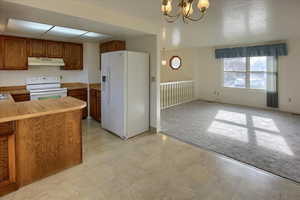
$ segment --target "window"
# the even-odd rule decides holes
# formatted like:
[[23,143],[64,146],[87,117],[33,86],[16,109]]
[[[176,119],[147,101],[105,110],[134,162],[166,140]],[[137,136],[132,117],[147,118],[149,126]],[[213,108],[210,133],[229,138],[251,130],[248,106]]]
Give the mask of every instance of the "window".
[[224,87],[239,88],[245,88],[254,89],[267,90],[267,83],[268,65],[273,65],[273,57],[245,57],[241,58],[224,58]]

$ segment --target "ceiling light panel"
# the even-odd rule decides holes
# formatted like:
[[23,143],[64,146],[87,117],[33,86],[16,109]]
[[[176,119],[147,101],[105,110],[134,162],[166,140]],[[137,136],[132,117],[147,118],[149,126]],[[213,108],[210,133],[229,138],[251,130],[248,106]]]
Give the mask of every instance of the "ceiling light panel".
[[46,35],[54,36],[69,37],[77,37],[82,35],[86,33],[87,33],[87,31],[76,29],[69,28],[57,26],[53,27],[50,31],[48,31]]
[[22,20],[14,19],[9,19],[8,22],[6,29],[7,32],[22,33],[37,35],[40,35],[46,32],[54,26],[52,25],[45,24],[39,23],[26,21]]

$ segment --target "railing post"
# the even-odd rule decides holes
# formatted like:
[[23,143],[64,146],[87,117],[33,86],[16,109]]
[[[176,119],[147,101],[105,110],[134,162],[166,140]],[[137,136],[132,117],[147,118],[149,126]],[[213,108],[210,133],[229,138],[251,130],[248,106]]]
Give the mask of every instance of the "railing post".
[[177,105],[191,101],[194,99],[194,93],[195,85],[193,80],[188,80],[190,81],[178,81],[163,83],[160,84],[161,102],[161,109],[165,109],[172,106]]

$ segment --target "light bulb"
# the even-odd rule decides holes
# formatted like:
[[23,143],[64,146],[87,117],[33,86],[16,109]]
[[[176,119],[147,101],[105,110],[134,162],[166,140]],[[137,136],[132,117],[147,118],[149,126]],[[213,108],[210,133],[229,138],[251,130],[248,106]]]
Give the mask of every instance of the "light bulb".
[[165,66],[166,66],[167,62],[166,60],[162,60],[162,65]]
[[201,11],[206,11],[209,7],[210,5],[209,0],[199,0],[198,7]]
[[186,3],[184,7],[183,6],[183,10],[182,10],[184,15],[187,16],[188,16],[192,15],[193,11],[192,4],[190,3]]
[[162,3],[161,11],[165,14],[167,14],[171,12],[172,10],[171,0],[163,0],[163,5]]

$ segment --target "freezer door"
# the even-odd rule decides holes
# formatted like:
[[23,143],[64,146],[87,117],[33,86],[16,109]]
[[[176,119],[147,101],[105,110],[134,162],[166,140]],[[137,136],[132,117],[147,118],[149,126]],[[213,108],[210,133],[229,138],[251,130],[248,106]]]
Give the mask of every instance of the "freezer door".
[[108,79],[109,75],[109,71],[110,55],[108,54],[102,54],[101,57],[101,103],[100,101],[101,107],[101,122],[102,128],[109,130],[111,129],[110,118],[110,108],[109,104],[110,100],[109,81]]
[[126,76],[127,56],[127,52],[111,52],[113,53],[104,54],[102,58],[103,58],[102,79],[102,112],[103,128],[104,128],[118,135],[123,138],[125,137],[125,119],[124,121],[125,113],[125,80]]

